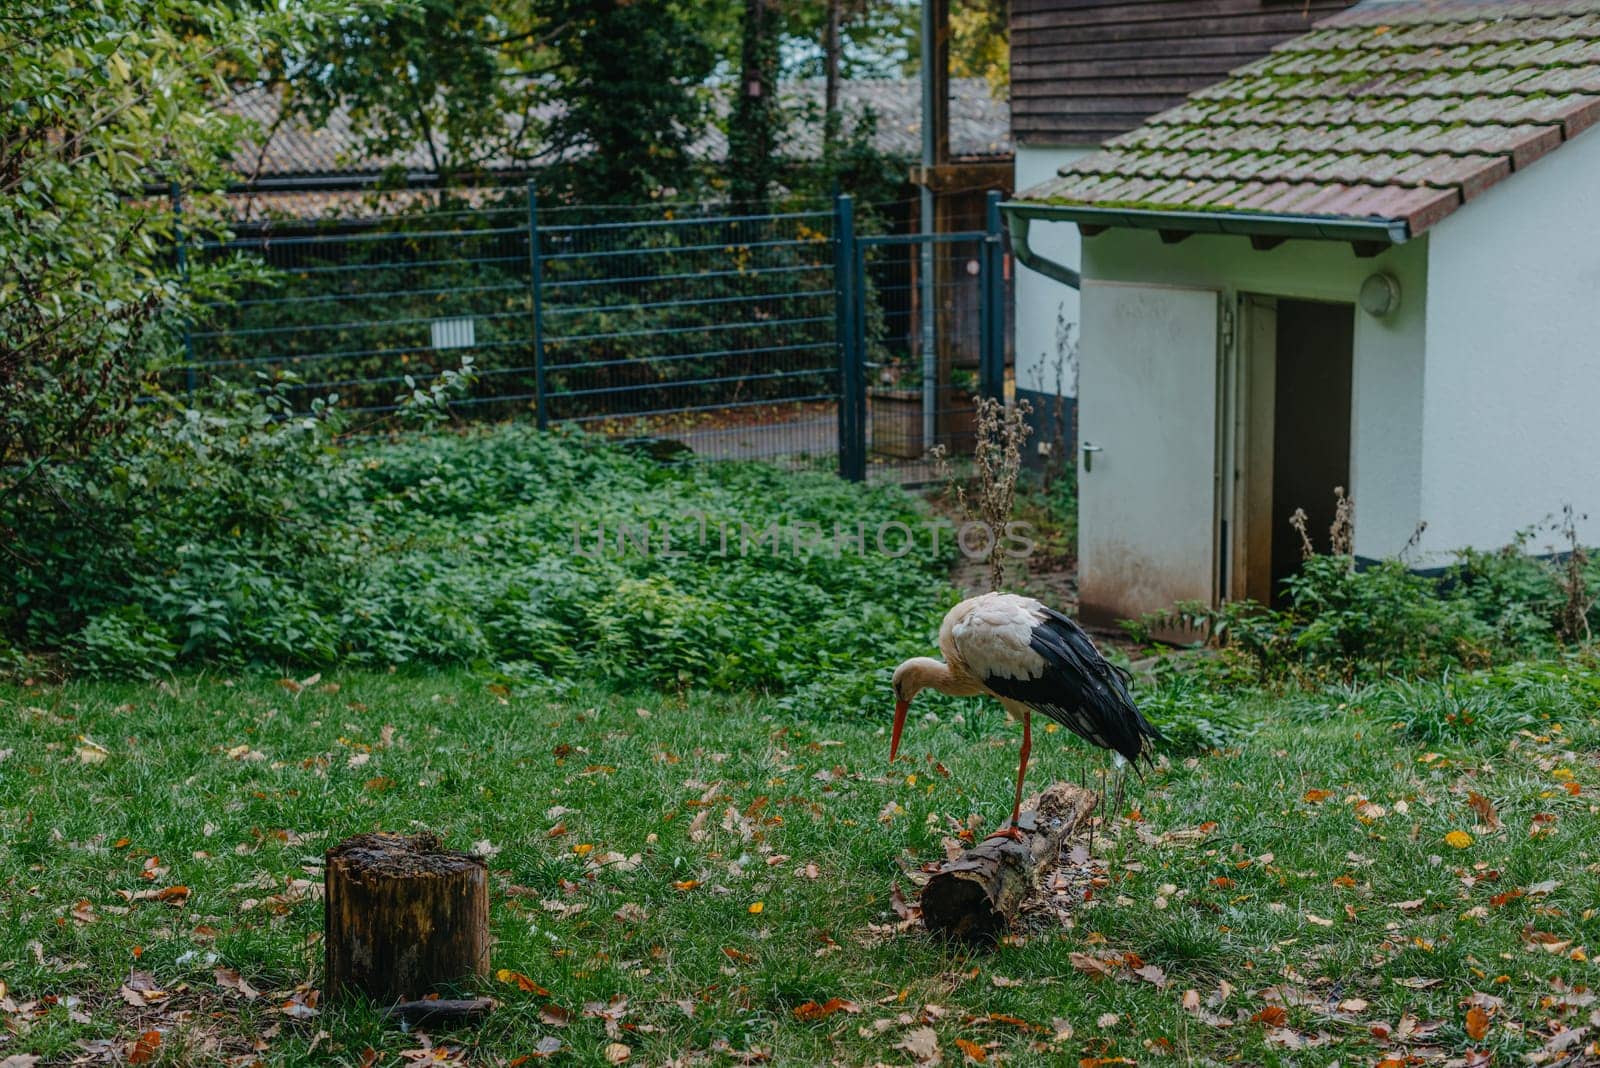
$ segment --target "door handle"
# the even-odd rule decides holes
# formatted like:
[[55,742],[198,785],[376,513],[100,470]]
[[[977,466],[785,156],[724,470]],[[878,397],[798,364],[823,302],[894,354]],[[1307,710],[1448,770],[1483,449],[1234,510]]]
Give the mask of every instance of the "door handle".
[[1083,454],[1085,473],[1092,472],[1092,464],[1093,454],[1104,450],[1102,447],[1091,442],[1085,441],[1080,445],[1080,450]]

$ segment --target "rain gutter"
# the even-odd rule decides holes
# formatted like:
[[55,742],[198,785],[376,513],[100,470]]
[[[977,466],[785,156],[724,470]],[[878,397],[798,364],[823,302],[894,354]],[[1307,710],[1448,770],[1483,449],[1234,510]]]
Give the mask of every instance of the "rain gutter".
[[1011,237],[1012,251],[1020,264],[1075,289],[1080,287],[1080,275],[1075,269],[1041,255],[1030,245],[1030,224],[1034,221],[1075,223],[1081,227],[1143,229],[1182,233],[1236,234],[1256,237],[1299,238],[1399,245],[1411,238],[1405,220],[1378,217],[1355,219],[1247,212],[1169,211],[1054,204],[1028,201],[1010,201],[1001,205]]

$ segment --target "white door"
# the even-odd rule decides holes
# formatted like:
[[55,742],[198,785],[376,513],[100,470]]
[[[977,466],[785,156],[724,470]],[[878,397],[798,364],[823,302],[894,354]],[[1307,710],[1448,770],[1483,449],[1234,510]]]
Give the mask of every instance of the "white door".
[[1082,328],[1079,401],[1079,561],[1080,613],[1087,622],[1103,623],[1165,610],[1185,599],[1215,604],[1217,575],[1219,294],[1209,290],[1085,281],[1081,294]]

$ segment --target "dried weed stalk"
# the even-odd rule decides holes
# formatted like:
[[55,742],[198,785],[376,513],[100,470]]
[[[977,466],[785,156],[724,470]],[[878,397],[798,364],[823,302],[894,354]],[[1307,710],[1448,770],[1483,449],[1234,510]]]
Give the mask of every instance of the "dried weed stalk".
[[1585,571],[1589,560],[1588,552],[1578,540],[1577,522],[1580,516],[1576,515],[1572,506],[1568,504],[1563,507],[1556,529],[1566,544],[1565,558],[1557,566],[1556,577],[1565,599],[1558,616],[1558,629],[1563,641],[1587,644],[1592,638],[1587,616],[1599,598],[1590,592]]
[[991,536],[988,558],[990,590],[999,590],[1004,582],[1005,555],[999,550],[999,540],[1013,518],[1017,483],[1022,469],[1023,446],[1030,431],[1027,421],[1032,409],[1025,399],[1009,407],[999,400],[981,397],[976,399],[976,436],[970,494],[953,472],[945,446],[940,445],[931,450],[939,475],[946,483],[946,494],[966,521],[986,524]]
[[[1334,518],[1329,530],[1329,555],[1348,558],[1350,566],[1354,566],[1353,546],[1355,509],[1353,497],[1347,496],[1343,486],[1334,488],[1335,502]],[[1289,517],[1288,522],[1301,538],[1302,560],[1309,560],[1319,554],[1309,533],[1309,522],[1307,514],[1303,508],[1297,507]],[[1414,537],[1420,536],[1420,527]]]
[[1399,559],[1404,560],[1417,548],[1428,526],[1426,520],[1419,520],[1412,533],[1397,555]]
[[1067,320],[1064,305],[1060,305],[1057,312],[1054,353],[1041,353],[1038,366],[1039,381],[1043,383],[1053,378],[1050,420],[1050,441],[1039,443],[1038,449],[1046,457],[1042,468],[1045,490],[1052,488],[1056,479],[1063,475],[1070,459],[1068,443],[1076,438],[1076,409],[1073,410],[1072,427],[1067,426],[1066,401],[1069,396],[1077,396],[1078,362],[1073,323]]
[[1299,535],[1301,539],[1302,559],[1309,560],[1318,554],[1308,534],[1308,517],[1303,508],[1297,507],[1290,515],[1288,521],[1291,526]]
[[1334,519],[1330,527],[1330,548],[1333,555],[1340,556],[1353,557],[1354,514],[1354,505],[1353,498],[1346,496],[1344,487],[1340,486],[1334,489],[1336,503]]

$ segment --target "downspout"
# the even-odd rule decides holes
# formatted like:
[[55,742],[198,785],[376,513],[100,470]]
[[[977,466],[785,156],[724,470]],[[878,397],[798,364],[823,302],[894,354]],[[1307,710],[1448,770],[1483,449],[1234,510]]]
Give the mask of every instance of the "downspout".
[[1033,271],[1076,290],[1080,288],[1081,277],[1077,270],[1043,256],[1030,246],[1030,225],[1032,218],[1023,210],[1002,205],[1011,237],[1012,252],[1018,262]]
[[[923,0],[920,17],[922,121],[921,158],[925,178],[919,189],[919,234],[926,238],[934,233],[936,225],[934,195],[930,182],[934,167],[938,163],[936,118],[938,111],[937,95],[940,79],[936,77],[935,65],[942,52],[938,49],[935,4],[930,0]],[[918,288],[921,352],[922,442],[935,442],[938,368],[935,333],[937,324],[934,281],[935,259],[933,241],[925,240],[919,244]]]

